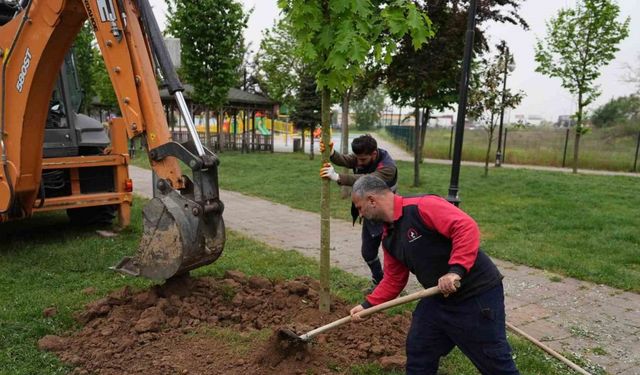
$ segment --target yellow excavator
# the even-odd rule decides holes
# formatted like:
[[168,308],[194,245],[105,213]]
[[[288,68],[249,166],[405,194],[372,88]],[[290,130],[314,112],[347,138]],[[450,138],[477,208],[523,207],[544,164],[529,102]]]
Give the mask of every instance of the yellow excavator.
[[[217,169],[219,162],[218,157],[202,145],[182,93],[183,89],[173,66],[148,0],[0,0],[0,57],[2,61],[0,99],[0,222],[27,218],[38,212],[65,209],[71,219],[88,222],[101,220],[116,211],[121,225],[128,226],[132,199],[132,184],[128,174],[128,139],[144,137],[154,177],[154,197],[143,209],[144,230],[138,251],[134,256],[125,258],[113,268],[126,274],[163,280],[213,262],[220,256],[225,244],[225,230],[222,215],[224,206],[219,198]],[[77,112],[74,84],[72,56],[68,52],[86,20],[92,27],[118,100],[121,116],[109,120],[109,139],[100,123]],[[163,81],[175,98],[190,135],[189,142],[179,143],[172,140],[159,93],[157,77]],[[191,177],[182,174],[179,161],[191,168]]]

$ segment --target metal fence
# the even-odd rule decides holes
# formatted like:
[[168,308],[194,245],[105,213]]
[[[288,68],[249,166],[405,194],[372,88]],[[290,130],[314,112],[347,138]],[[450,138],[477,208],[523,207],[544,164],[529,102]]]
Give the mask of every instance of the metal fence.
[[[574,128],[506,128],[503,135],[503,152],[504,162],[514,164],[525,164],[567,167],[572,166],[575,134]],[[592,129],[580,138],[579,168],[630,171],[637,172],[639,167],[638,162],[640,147],[640,132],[635,133],[623,132],[619,129]],[[423,154],[427,157],[446,159],[451,157],[454,132],[452,128],[430,128],[426,130]],[[465,129],[463,152],[463,160],[484,161],[488,139],[488,133],[484,128]],[[414,138],[414,126],[389,126],[384,128],[389,135],[404,145],[409,150],[413,150]],[[490,159],[494,160],[497,143],[497,129],[494,134]]]
[[[236,134],[232,133],[221,133],[219,138],[217,133],[212,132],[208,143],[205,134],[199,133],[200,138],[203,145],[210,145],[215,150],[229,150],[252,151],[273,151],[272,135],[265,135],[256,133],[242,132]],[[184,142],[189,140],[189,135],[187,130],[172,130],[172,139],[178,142]]]

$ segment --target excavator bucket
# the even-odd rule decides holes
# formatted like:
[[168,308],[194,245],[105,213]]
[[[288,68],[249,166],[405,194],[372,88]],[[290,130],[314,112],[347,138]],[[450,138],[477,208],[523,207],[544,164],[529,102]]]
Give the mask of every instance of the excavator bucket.
[[172,189],[168,194],[161,195],[152,199],[143,209],[143,217],[144,223],[143,234],[137,254],[133,257],[125,257],[114,269],[120,272],[135,276],[142,276],[157,280],[163,280],[213,262],[221,255],[225,240],[225,230],[222,216],[223,206],[219,200],[203,206]]

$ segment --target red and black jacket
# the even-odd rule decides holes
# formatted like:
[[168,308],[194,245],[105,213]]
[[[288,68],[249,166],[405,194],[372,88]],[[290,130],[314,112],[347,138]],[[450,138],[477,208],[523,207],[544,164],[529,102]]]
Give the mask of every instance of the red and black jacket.
[[423,287],[427,288],[437,285],[439,278],[450,271],[461,276],[461,286],[456,293],[449,296],[448,300],[461,300],[478,294],[493,287],[501,282],[502,276],[495,265],[486,254],[479,249],[480,239],[479,229],[475,221],[461,210],[440,197],[433,195],[427,195],[416,197],[403,197],[394,195],[394,222],[385,224],[382,242],[384,254],[384,277],[378,286],[367,298],[363,306],[368,307],[382,303],[397,297],[407,283],[409,272],[413,272]]

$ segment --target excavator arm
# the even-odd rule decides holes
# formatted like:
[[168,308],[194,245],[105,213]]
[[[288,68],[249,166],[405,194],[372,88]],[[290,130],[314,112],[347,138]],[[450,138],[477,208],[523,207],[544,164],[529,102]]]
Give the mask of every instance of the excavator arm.
[[[171,65],[148,0],[25,0],[15,3],[17,14],[0,28],[0,48],[2,59],[0,111],[1,119],[0,213],[3,217],[30,216],[39,192],[43,161],[41,152],[50,97],[65,54],[70,48],[83,23],[88,19],[93,29],[116,94],[122,117],[111,120],[113,127],[125,127],[128,138],[144,136],[154,174],[154,197],[144,208],[144,233],[136,257],[123,259],[114,269],[128,274],[163,279],[215,261],[223,250],[225,238],[222,216],[223,206],[219,199],[217,176],[218,157],[202,146],[181,93],[182,88]],[[181,145],[172,140],[158,91],[155,60],[159,63],[170,90],[176,97],[191,134],[191,141]],[[178,160],[192,168],[192,178],[182,175]]]

